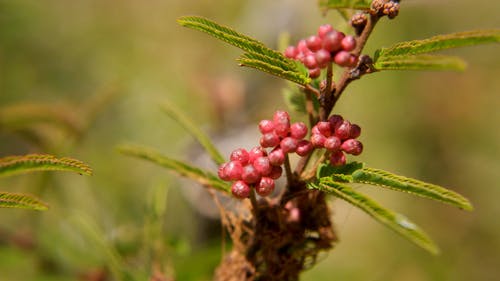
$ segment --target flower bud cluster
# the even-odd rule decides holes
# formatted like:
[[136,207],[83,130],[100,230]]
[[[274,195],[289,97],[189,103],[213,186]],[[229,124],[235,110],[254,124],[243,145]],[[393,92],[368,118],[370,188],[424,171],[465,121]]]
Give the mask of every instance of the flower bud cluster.
[[357,124],[352,124],[348,121],[343,119],[340,115],[333,115],[326,121],[320,121],[312,128],[311,143],[316,148],[324,148],[331,152],[330,163],[333,166],[340,166],[346,164],[346,158],[344,153],[355,155],[361,154],[363,147],[362,143],[356,139],[361,135],[361,129]]
[[400,7],[399,1],[395,0],[375,0],[371,2],[370,13],[374,15],[382,16],[386,15],[389,19],[393,19],[394,18],[398,15]]
[[287,47],[284,53],[286,57],[301,61],[309,70],[309,76],[314,79],[319,77],[321,73],[321,69],[325,68],[332,62],[344,67],[354,67],[357,63],[358,57],[350,53],[356,46],[356,39],[352,36],[348,35],[336,30],[331,25],[327,24],[325,25],[321,25],[318,29],[317,35],[313,35],[305,39],[299,40],[296,46],[291,46]]
[[275,187],[275,180],[281,177],[283,170],[281,166],[284,164],[287,153],[296,153],[301,156],[305,156],[311,152],[313,147],[309,141],[304,139],[308,132],[307,126],[301,122],[291,124],[289,114],[284,111],[276,111],[272,120],[263,120],[259,122],[259,129],[262,134],[260,141],[260,146],[254,148],[249,151],[242,148],[237,149],[232,152],[230,156],[230,161],[221,165],[218,170],[218,176],[225,181],[233,181],[231,188],[233,195],[238,198],[246,198],[250,196],[252,186],[256,192],[261,196],[266,196],[272,193]]

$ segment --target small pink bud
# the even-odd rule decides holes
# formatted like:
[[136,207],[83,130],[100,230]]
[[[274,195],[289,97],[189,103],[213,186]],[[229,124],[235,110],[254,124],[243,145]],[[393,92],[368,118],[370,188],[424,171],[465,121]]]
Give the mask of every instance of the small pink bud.
[[332,154],[330,158],[330,164],[333,166],[341,166],[345,164],[346,162],[346,158],[343,152],[342,151],[338,151],[333,153]]
[[348,139],[342,143],[341,148],[344,151],[349,154],[356,155],[357,155],[361,154],[363,150],[363,146],[361,142],[355,139]]
[[232,184],[231,189],[232,194],[237,198],[241,199],[248,198],[250,194],[251,190],[251,189],[245,182],[241,181],[237,181]]
[[246,165],[247,164],[249,160],[249,156],[248,152],[244,149],[242,148],[241,148],[234,150],[230,155],[230,160],[233,161],[239,161],[242,165]]
[[273,192],[275,187],[275,183],[274,180],[268,177],[262,177],[259,183],[255,188],[255,191],[261,196],[267,196]]
[[304,138],[307,134],[308,129],[306,124],[302,122],[295,122],[297,123],[293,123],[290,128],[290,133],[291,137],[299,140]]
[[313,147],[312,143],[306,140],[300,140],[297,146],[296,153],[300,156],[305,156],[309,154],[312,151]]

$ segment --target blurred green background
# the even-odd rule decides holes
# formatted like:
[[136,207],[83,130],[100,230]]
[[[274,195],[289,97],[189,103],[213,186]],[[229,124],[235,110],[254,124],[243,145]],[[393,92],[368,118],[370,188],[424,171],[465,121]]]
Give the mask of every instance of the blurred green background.
[[[203,190],[153,165],[117,154],[115,147],[120,143],[131,142],[154,147],[169,155],[203,165],[202,152],[178,125],[161,112],[159,104],[168,98],[217,139],[219,148],[229,151],[239,146],[250,147],[257,142],[255,122],[270,116],[275,109],[285,107],[281,94],[284,82],[256,71],[237,67],[235,60],[240,52],[203,34],[180,27],[175,21],[179,16],[194,14],[208,17],[257,38],[274,48],[281,32],[291,32],[293,42],[315,32],[318,25],[329,22],[340,29],[349,30],[334,11],[323,17],[313,1],[283,0],[219,1],[195,0],[115,1],[111,0],[61,1],[0,0],[0,156],[38,152],[75,157],[91,165],[95,171],[93,177],[48,173],[2,179],[0,190],[36,194],[51,205],[51,210],[44,212],[0,209],[0,280],[112,280],[112,275],[124,269],[126,279],[147,280],[155,271],[180,280],[209,280],[221,254],[221,229],[216,218],[206,217],[213,205]],[[470,213],[407,195],[361,187],[361,191],[371,195],[388,207],[405,214],[426,230],[442,249],[442,255],[433,257],[404,240],[352,207],[340,201],[333,201],[335,225],[341,240],[334,250],[323,256],[317,266],[304,273],[301,280],[496,280],[500,274],[500,205],[496,201],[500,196],[500,112],[500,58],[497,44],[448,51],[466,59],[470,65],[465,73],[425,72],[386,72],[367,76],[350,86],[338,105],[337,112],[363,127],[364,153],[358,158],[372,166],[450,187],[471,199],[476,209]],[[382,20],[367,47],[367,53],[399,41],[429,37],[433,35],[482,28],[499,28],[500,1],[455,1],[403,0],[400,16],[394,21]],[[229,136],[249,134],[244,145]],[[305,117],[296,113],[294,121]]]

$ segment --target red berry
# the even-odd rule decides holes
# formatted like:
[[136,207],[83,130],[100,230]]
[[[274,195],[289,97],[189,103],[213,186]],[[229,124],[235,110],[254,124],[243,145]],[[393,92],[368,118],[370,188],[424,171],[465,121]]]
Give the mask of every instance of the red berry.
[[268,157],[263,156],[256,159],[255,160],[253,163],[253,165],[258,172],[262,175],[265,176],[270,174],[272,168],[269,160]]
[[321,70],[320,68],[316,68],[314,69],[310,69],[309,72],[309,77],[313,79],[314,79],[318,78],[321,74]]
[[310,50],[308,49],[306,41],[302,39],[302,40],[299,41],[297,45],[297,50],[298,48],[299,53],[303,53],[305,54],[310,52]]
[[305,156],[309,154],[312,151],[313,147],[312,143],[306,140],[300,140],[297,146],[296,153],[300,156]]
[[256,192],[261,196],[267,196],[273,192],[275,187],[275,183],[274,180],[268,177],[262,177],[259,183],[255,188]]
[[353,139],[355,139],[359,137],[361,133],[361,127],[356,124],[352,124],[351,127],[350,131],[350,135],[349,137]]
[[338,115],[334,114],[336,115],[332,115],[328,120],[330,123],[330,127],[331,125],[332,130],[336,130],[335,129],[343,120],[342,116]]
[[342,49],[348,52],[349,52],[355,49],[356,45],[356,39],[352,36],[347,35],[349,36],[344,37],[341,42]]
[[349,121],[345,120],[342,123],[338,124],[336,128],[335,129],[335,135],[342,140],[344,140],[348,139],[350,135],[351,125]]
[[285,57],[293,59],[295,59],[299,52],[299,50],[294,46],[288,46],[285,51],[284,53]]
[[275,180],[281,177],[283,170],[280,166],[273,166],[271,172],[268,176],[270,178]]
[[241,178],[244,182],[248,184],[252,184],[258,182],[260,179],[260,174],[255,168],[253,165],[247,165],[243,167]]
[[351,54],[345,51],[339,51],[334,57],[334,62],[340,66],[347,67],[350,63]]
[[326,137],[321,134],[312,134],[311,139],[311,145],[312,143],[313,147],[317,147],[317,148],[325,146],[324,145],[324,143],[326,139]]
[[251,189],[245,182],[241,181],[237,181],[233,183],[231,187],[231,191],[234,196],[240,199],[248,198],[250,194],[251,190]]
[[273,121],[275,126],[275,131],[278,136],[282,137],[286,137],[288,134],[290,127],[290,117],[288,113],[285,111],[281,111],[279,110],[274,113],[273,117]]
[[270,132],[272,133],[267,133],[261,136],[260,141],[260,145],[263,147],[273,147],[277,146],[280,142],[280,138],[279,137],[275,132]]
[[282,149],[278,148],[270,152],[268,156],[269,161],[272,166],[279,166],[283,164],[285,160],[285,155]]
[[319,26],[318,31],[318,35],[320,38],[324,38],[326,35],[328,33],[333,30],[333,28],[330,24],[327,24]]
[[244,149],[242,148],[241,148],[234,150],[230,155],[230,160],[233,161],[239,161],[242,165],[246,165],[247,164],[249,160],[249,156],[248,152]]
[[338,151],[333,153],[332,154],[330,157],[330,164],[333,166],[340,166],[345,164],[346,162],[346,158],[343,152],[342,151]]
[[308,54],[310,55],[306,55],[303,60],[303,64],[309,69],[314,69],[318,67],[318,62],[317,64],[316,58],[314,54]]
[[298,140],[291,137],[286,137],[282,139],[280,143],[280,147],[284,153],[286,153],[295,152],[298,144]]
[[275,129],[275,125],[274,125],[273,121],[269,120],[261,120],[259,123],[259,131],[263,134],[269,133],[271,132]]
[[218,174],[219,178],[225,181],[230,181],[230,179],[226,172],[225,173],[225,168],[227,165],[227,163],[224,163],[220,165],[218,169]]
[[306,39],[306,44],[308,48],[308,49],[314,52],[318,51],[322,46],[322,41],[320,37],[313,35]]
[[307,134],[308,129],[306,124],[302,122],[295,122],[297,123],[293,123],[290,128],[290,133],[291,137],[299,140],[304,138]]
[[334,136],[327,137],[324,143],[324,146],[327,150],[334,151],[338,150],[340,147],[342,142],[341,141],[338,137]]
[[352,54],[351,53],[349,60],[349,64],[346,66],[353,67],[357,66],[358,62],[358,57]]
[[344,151],[349,154],[356,155],[357,155],[361,154],[363,150],[363,146],[361,142],[355,139],[348,139],[342,143],[341,148]]
[[331,129],[330,123],[326,121],[321,121],[316,124],[316,125],[319,131],[323,136],[328,137],[332,134]]
[[311,134],[321,134],[321,133],[316,125],[314,126],[313,126],[311,130]]
[[323,49],[330,52],[335,52],[341,49],[342,48],[341,43],[342,39],[344,38],[344,34],[335,30],[331,30],[333,31],[328,32],[323,39]]
[[227,163],[224,168],[223,174],[227,175],[227,178],[229,178],[229,180],[240,180],[241,178],[242,170],[243,168],[241,162],[237,161],[231,161]]
[[249,163],[253,163],[257,158],[264,156],[268,155],[267,154],[263,148],[259,147],[253,147],[249,152]]
[[330,52],[327,51],[323,49],[319,49],[315,54],[316,61],[319,68],[325,68],[331,60],[331,57]]

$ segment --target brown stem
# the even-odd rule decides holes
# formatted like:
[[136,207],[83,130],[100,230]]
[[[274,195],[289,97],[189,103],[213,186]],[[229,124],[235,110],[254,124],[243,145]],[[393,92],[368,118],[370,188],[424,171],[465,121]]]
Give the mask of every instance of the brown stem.
[[[344,91],[347,86],[354,80],[360,78],[358,77],[353,78],[351,74],[351,69],[346,69],[343,73],[336,87],[333,97],[329,103],[325,104],[324,110],[327,114],[327,116],[330,114],[334,106]],[[354,55],[359,56],[364,48],[368,39],[372,32],[375,26],[379,19],[378,15],[370,15],[366,25],[361,35],[357,38],[357,42],[355,50],[353,52]]]

